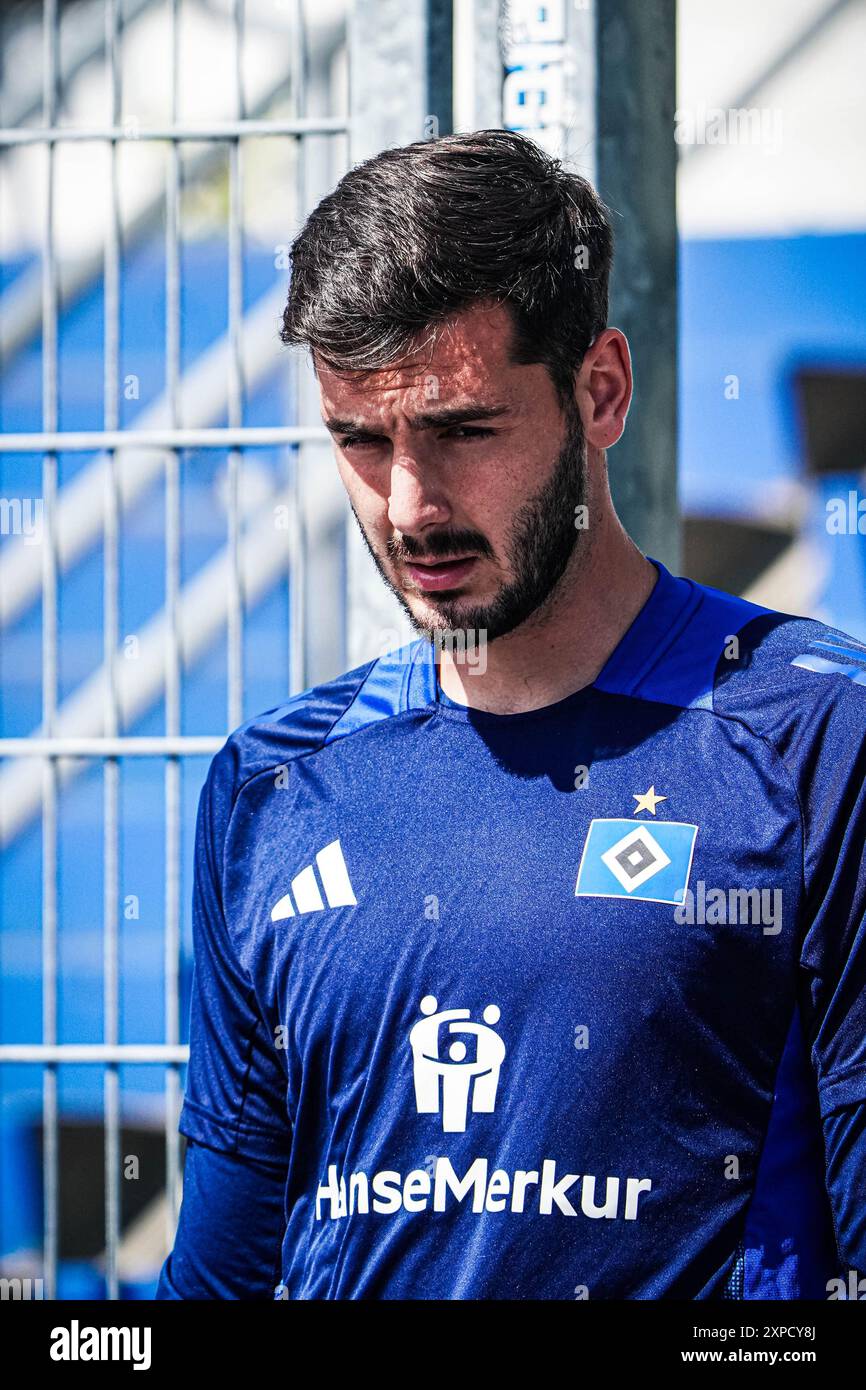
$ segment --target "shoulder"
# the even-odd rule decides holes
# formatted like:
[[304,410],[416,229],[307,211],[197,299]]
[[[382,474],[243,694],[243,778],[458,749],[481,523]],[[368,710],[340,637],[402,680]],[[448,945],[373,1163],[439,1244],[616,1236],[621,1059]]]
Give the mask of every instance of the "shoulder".
[[421,639],[359,666],[330,680],[304,690],[283,703],[254,716],[232,732],[211,762],[205,790],[219,801],[226,818],[242,788],[257,775],[313,755],[340,739],[348,738],[369,727],[425,706],[435,698],[435,677],[432,666],[430,644]]
[[821,621],[765,607],[684,577],[674,577],[662,568],[660,590],[655,602],[650,641],[645,641],[640,668],[631,670],[626,689],[619,672],[614,673],[623,693],[688,709],[702,709],[721,718],[740,720],[758,734],[783,745],[798,727],[819,722],[832,710],[838,724],[847,724],[853,735],[866,733],[866,642]]
[[866,645],[856,637],[821,621],[770,611],[745,626],[739,650],[721,657],[714,677],[713,708],[719,714],[742,719],[777,746],[783,755],[804,758],[819,745],[825,754],[866,745]]

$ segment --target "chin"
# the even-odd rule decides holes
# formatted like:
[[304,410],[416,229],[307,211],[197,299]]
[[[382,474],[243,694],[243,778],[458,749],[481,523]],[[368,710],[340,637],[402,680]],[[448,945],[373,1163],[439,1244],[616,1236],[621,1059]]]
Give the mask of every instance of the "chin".
[[417,621],[425,625],[431,633],[460,630],[469,626],[474,626],[473,620],[478,614],[478,607],[472,599],[461,603],[459,599],[452,598],[437,605],[431,605],[417,615]]

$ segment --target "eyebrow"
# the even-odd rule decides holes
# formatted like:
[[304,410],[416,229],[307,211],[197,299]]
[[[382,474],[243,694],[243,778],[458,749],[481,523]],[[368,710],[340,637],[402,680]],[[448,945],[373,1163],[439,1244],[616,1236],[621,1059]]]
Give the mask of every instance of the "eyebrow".
[[[511,407],[505,404],[495,405],[468,405],[461,407],[452,407],[407,417],[411,429],[418,430],[441,428],[476,421],[496,419],[511,412]],[[334,434],[341,434],[367,436],[376,436],[378,432],[369,428],[361,422],[338,418],[328,417],[324,422],[327,429]]]

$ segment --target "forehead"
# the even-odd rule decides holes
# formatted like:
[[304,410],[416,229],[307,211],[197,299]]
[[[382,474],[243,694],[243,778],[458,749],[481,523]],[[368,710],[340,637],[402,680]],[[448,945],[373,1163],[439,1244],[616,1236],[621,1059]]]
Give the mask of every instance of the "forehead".
[[335,373],[321,363],[316,364],[323,405],[348,405],[374,407],[378,404],[435,396],[441,400],[456,394],[480,398],[491,391],[501,392],[522,369],[510,361],[513,328],[510,313],[502,304],[477,306],[455,315],[432,329],[417,350],[398,365],[366,373]]

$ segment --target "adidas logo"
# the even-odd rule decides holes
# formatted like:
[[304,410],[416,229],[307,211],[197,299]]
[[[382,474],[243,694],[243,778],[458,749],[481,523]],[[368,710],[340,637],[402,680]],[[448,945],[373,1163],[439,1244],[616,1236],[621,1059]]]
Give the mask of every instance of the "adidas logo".
[[[356,901],[338,838],[317,853],[315,860],[329,907],[356,905]],[[271,910],[271,920],[275,922],[308,912],[324,910],[325,906],[314,867],[311,863],[292,879],[290,893],[286,893]]]

